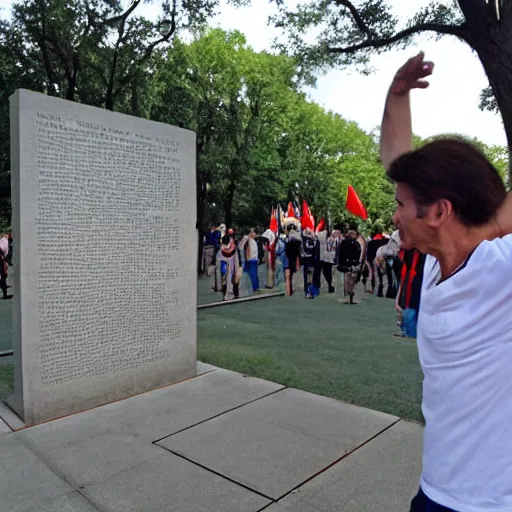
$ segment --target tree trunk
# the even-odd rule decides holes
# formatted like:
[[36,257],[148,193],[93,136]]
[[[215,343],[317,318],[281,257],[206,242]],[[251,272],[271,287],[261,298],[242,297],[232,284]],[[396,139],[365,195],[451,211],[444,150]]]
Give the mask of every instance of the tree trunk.
[[117,65],[118,57],[118,53],[119,39],[118,39],[114,52],[111,70],[110,69],[110,74],[107,86],[107,89],[105,97],[105,107],[107,110],[114,111],[114,86],[116,74]]
[[68,85],[66,93],[66,99],[69,101],[75,101],[76,83],[76,74],[74,71],[73,73],[68,79]]
[[197,272],[200,276],[203,272],[202,265],[204,243],[203,236],[205,228],[205,213],[206,191],[206,184],[200,171],[199,161],[202,149],[204,146],[204,142],[198,140],[196,144],[196,228],[198,237],[197,256]]
[[234,196],[236,188],[236,181],[232,179],[228,187],[226,194],[226,198],[224,203],[225,217],[224,222],[227,228],[231,228],[233,220],[233,211]]
[[135,80],[134,80],[131,85],[132,92],[131,95],[131,115],[137,117],[141,117],[140,112],[140,105],[137,85]]
[[197,222],[196,226],[198,238],[197,267],[198,276],[203,273],[202,264],[204,244],[203,236],[205,228],[205,198],[200,183],[200,179],[197,182]]
[[509,153],[509,183],[512,182],[512,156],[510,152],[512,148],[512,88],[510,85],[510,78],[512,75],[512,32],[508,26],[512,20],[503,20],[502,24],[493,25],[486,34],[482,33],[481,27],[476,28],[480,30],[472,37],[472,45],[478,54],[496,98],[497,104],[502,117],[507,138]]

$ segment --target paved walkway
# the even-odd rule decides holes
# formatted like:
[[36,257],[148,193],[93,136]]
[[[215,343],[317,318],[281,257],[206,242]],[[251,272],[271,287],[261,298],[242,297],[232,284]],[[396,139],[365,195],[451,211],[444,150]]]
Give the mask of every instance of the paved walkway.
[[[14,432],[0,419],[0,511],[5,512],[247,512],[392,512],[407,511],[411,497],[416,492],[421,463],[422,426],[388,415],[199,363],[197,377],[171,386],[35,427]],[[19,427],[3,408],[0,414],[13,427]]]

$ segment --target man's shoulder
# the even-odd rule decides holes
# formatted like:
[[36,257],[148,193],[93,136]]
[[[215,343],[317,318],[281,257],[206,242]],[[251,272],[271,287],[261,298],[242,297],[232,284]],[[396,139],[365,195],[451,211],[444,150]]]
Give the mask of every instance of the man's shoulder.
[[481,257],[493,258],[497,262],[501,261],[504,262],[512,263],[512,234],[499,238],[497,238],[491,241],[483,241],[474,253],[477,254]]

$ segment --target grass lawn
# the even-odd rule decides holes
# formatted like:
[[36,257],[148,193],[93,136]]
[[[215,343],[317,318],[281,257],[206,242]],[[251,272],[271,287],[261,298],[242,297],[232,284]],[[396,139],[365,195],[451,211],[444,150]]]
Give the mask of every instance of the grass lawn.
[[[11,349],[12,345],[12,313],[13,299],[9,300],[0,300],[0,352]],[[12,286],[12,267],[9,267],[9,275],[7,283]],[[12,288],[7,291],[13,293]]]
[[[222,292],[213,292],[212,287],[215,278],[203,276],[204,277],[198,277],[197,284],[197,304],[200,305],[208,304],[216,302],[222,302]],[[265,265],[259,265],[259,272],[260,290],[261,294],[270,293],[274,293],[280,290],[275,289],[269,290],[265,289],[266,279],[266,270]],[[247,274],[244,274],[240,286],[240,298],[246,297],[252,294],[252,290],[249,279]]]
[[13,366],[11,357],[4,357],[0,359],[0,400],[4,399],[12,393],[13,389]]
[[302,294],[298,293],[290,298],[274,298],[248,303],[225,306],[198,312],[198,359],[208,363],[304,390],[389,413],[412,420],[423,421],[420,407],[422,374],[420,369],[415,341],[392,336],[397,331],[392,300],[367,297],[356,307],[339,303],[339,295],[322,295],[314,300],[305,300]]

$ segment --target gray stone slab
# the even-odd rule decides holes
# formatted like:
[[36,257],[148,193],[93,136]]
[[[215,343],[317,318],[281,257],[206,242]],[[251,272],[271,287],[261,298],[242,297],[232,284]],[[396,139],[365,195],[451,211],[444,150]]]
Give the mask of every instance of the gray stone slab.
[[396,417],[343,403],[327,398],[292,389],[286,389],[202,424],[162,440],[159,445],[201,464],[274,499],[279,498],[341,457],[397,421]]
[[24,429],[25,425],[18,416],[14,413],[10,407],[4,403],[4,402],[0,401],[0,418],[13,430],[17,430]]
[[98,512],[98,509],[88,500],[83,496],[77,492],[73,492],[51,499],[46,499],[37,503],[37,504],[23,511],[24,512]]
[[24,512],[28,510],[38,510],[37,505],[45,501],[73,491],[71,487],[59,477],[38,457],[19,440],[16,434],[4,436],[0,439],[0,511],[5,512]]
[[[120,432],[114,428],[98,425],[97,429],[76,437],[58,428],[53,432],[46,435],[36,436],[38,440],[33,442],[30,431],[17,433],[31,449],[46,460],[51,467],[61,474],[65,475],[68,481],[75,487],[102,482],[112,476],[160,455],[160,450],[149,442],[140,439],[134,434]],[[58,440],[59,432],[63,434],[62,440]]]
[[282,388],[282,386],[258,379],[244,377],[237,373],[219,369],[213,372],[170,386],[98,408],[24,430],[17,433],[33,445],[56,468],[78,486],[96,484],[103,481],[119,472],[124,471],[160,454],[160,449],[150,443],[164,437]]
[[7,434],[12,432],[11,428],[0,418],[0,435]]
[[202,375],[202,374],[217,370],[219,368],[210,364],[201,362],[202,361],[197,361],[196,369],[197,375]]
[[84,494],[101,510],[107,512],[256,512],[268,504],[268,500],[223,478],[165,451],[160,457],[117,475],[102,484],[86,487]]
[[[194,256],[197,244],[194,217],[189,213],[195,209],[196,134],[192,131],[24,90],[18,90],[10,97],[12,221],[14,241],[15,292],[13,302],[14,395],[9,403],[27,425],[37,424],[141,393],[194,376],[196,369],[196,266]],[[135,271],[127,271],[131,262],[144,261]]]
[[409,510],[410,500],[418,490],[421,465],[423,427],[409,422],[401,421],[332,467],[286,497],[278,503],[266,508],[265,512],[393,512]]

